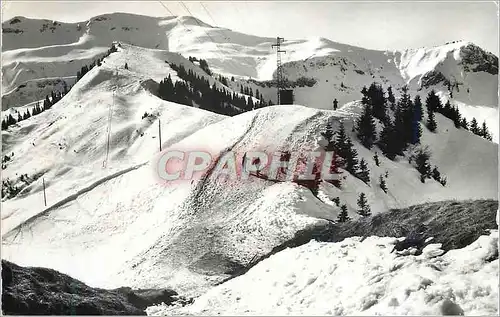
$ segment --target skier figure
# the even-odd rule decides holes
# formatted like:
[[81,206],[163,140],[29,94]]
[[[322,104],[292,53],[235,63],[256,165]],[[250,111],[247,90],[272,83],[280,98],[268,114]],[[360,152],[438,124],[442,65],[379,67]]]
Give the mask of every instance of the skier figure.
[[338,104],[338,103],[337,99],[334,99],[333,104],[333,109],[336,110],[337,110]]

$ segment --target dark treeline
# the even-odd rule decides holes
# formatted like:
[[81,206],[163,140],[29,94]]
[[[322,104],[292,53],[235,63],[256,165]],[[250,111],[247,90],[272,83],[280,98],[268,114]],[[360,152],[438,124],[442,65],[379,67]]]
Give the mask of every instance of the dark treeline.
[[89,71],[94,67],[97,66],[101,66],[103,60],[107,57],[112,53],[117,51],[116,45],[112,44],[111,48],[101,57],[93,61],[92,62],[91,64],[82,66],[80,70],[80,71],[77,72],[77,82]]
[[231,116],[239,114],[243,112],[264,107],[270,105],[270,102],[267,104],[260,100],[255,103],[252,98],[247,98],[224,88],[219,88],[214,84],[210,85],[209,80],[202,76],[196,74],[190,69],[186,71],[185,66],[169,63],[170,67],[177,72],[177,75],[184,81],[176,81],[174,85],[170,75],[160,82],[158,95],[162,99],[190,106],[197,105],[202,109],[221,114]]
[[[434,91],[429,92],[425,101],[427,112],[426,119],[423,110],[423,103],[418,95],[412,99],[406,86],[402,88],[402,95],[397,101],[390,86],[387,90],[387,94],[379,83],[372,83],[369,88],[363,87],[362,91],[362,112],[353,129],[357,138],[362,145],[370,150],[376,145],[388,159],[395,160],[397,156],[406,157],[419,173],[420,182],[425,183],[427,179],[432,179],[444,186],[447,184],[447,179],[439,170],[437,166],[430,164],[431,154],[428,146],[421,144],[422,127],[426,128],[431,132],[436,133],[437,127],[435,112],[439,113],[453,121],[455,128],[468,130],[491,141],[491,136],[484,122],[480,128],[475,118],[469,124],[462,116],[457,107],[452,106],[449,101],[443,106],[439,97]],[[375,184],[375,182],[370,182],[370,172],[364,159],[358,159],[358,154],[342,123],[338,127],[337,131],[333,131],[331,123],[327,123],[326,129],[322,134],[328,142],[326,151],[334,152],[334,169],[337,174],[339,167],[362,181],[368,186]],[[369,203],[365,194],[361,192],[357,200],[358,214],[364,217],[371,214]],[[383,175],[374,175],[377,186],[387,195],[390,189],[386,180],[389,176],[387,171]],[[342,222],[349,221],[346,204],[341,205],[340,198],[336,196],[332,201],[342,208],[337,221]],[[383,163],[376,152],[372,158],[376,166],[381,166]],[[337,187],[341,187],[340,181],[336,180],[332,183]]]
[[[189,56],[189,61],[193,63],[197,61],[199,62],[199,67],[210,76],[212,76],[218,80],[221,83],[227,87],[229,87],[229,82],[228,78],[219,74],[217,77],[210,69],[206,60],[200,59],[195,58],[197,57],[193,57]],[[262,101],[265,101],[263,97],[262,92],[261,94],[257,88],[255,91],[255,95],[251,87],[243,86],[243,84],[240,84],[240,93],[243,94],[253,97]],[[232,76],[230,80],[232,82],[236,81],[235,80],[234,76]]]
[[1,130],[6,130],[9,126],[21,121],[25,120],[44,111],[49,109],[60,100],[61,100],[63,96],[67,94],[69,90],[64,81],[63,92],[56,92],[52,91],[50,97],[47,95],[42,105],[40,105],[38,101],[35,106],[30,109],[26,109],[25,113],[18,112],[16,119],[11,113],[2,120]]
[[[435,112],[439,113],[453,121],[456,128],[462,128],[468,130],[473,133],[486,139],[491,141],[492,137],[487,127],[485,121],[480,128],[477,121],[474,117],[469,123],[466,118],[462,116],[457,107],[451,105],[451,104],[448,100],[444,106],[443,105],[439,98],[436,94],[433,89],[428,95],[426,101],[426,106],[429,114]],[[436,125],[432,122],[431,125],[433,127]]]
[[[199,67],[206,73],[210,76],[214,75],[213,74],[209,67],[208,63],[206,60],[202,59],[198,59],[195,57],[193,57],[189,56],[189,61],[193,63],[196,61],[199,63]],[[227,87],[227,80],[226,78],[226,84],[225,84]]]

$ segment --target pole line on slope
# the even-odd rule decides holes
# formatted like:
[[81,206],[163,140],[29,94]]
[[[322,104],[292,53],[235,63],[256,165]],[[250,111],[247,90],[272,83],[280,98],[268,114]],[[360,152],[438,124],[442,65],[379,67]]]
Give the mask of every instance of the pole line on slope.
[[[251,78],[245,70],[239,67],[239,65],[230,59],[227,62],[230,64],[235,65],[236,70],[240,70],[243,75],[249,77],[247,78]],[[163,9],[164,8],[169,12],[171,16],[177,16],[170,10],[166,4],[165,4],[160,0],[157,1],[162,5]],[[217,45],[204,29],[205,34],[209,37],[216,47],[219,52],[223,55],[223,54]],[[181,3],[189,14],[193,15],[192,14],[186,6],[181,1]],[[189,30],[180,20],[179,23],[183,26],[186,31],[190,31]],[[203,31],[203,28],[199,23],[197,19],[195,17],[195,21],[198,25]],[[201,45],[203,45],[199,39],[195,37],[195,40]],[[221,60],[222,58],[223,57],[215,52],[216,55],[218,55]],[[235,90],[234,91],[238,94],[240,93]],[[252,98],[249,95],[248,98]],[[215,78],[213,79],[217,81]]]
[[[200,3],[200,4],[203,8],[214,24],[215,25],[217,25],[217,23],[211,14],[206,6],[201,2]],[[228,40],[232,39],[221,29],[217,31],[222,34],[224,38],[224,39]],[[247,75],[249,74],[245,72],[243,68],[240,68],[243,74],[250,78],[252,77]],[[233,64],[238,68],[239,65],[237,64]],[[229,62],[234,62],[230,60],[229,60]],[[217,45],[215,42],[214,43],[217,47]],[[238,13],[239,15],[239,10]],[[220,52],[220,49],[219,50]]]
[[46,193],[46,188],[44,178],[42,178],[43,187],[44,199],[44,205],[47,206]]
[[161,134],[161,119],[158,119],[158,123],[159,135],[159,148],[160,152],[162,151],[162,147]]
[[[217,44],[213,39],[203,27],[195,17],[195,20],[196,24],[200,27],[210,40],[215,46],[219,54],[217,52],[213,52],[221,59],[221,61],[224,56],[224,54],[220,49]],[[249,78],[251,78],[245,70],[241,68],[238,64],[233,61],[229,59],[227,63],[234,65],[237,70],[241,71],[241,73]],[[160,3],[172,16],[176,16],[161,0],[158,0]],[[186,5],[181,1],[181,4],[189,15],[194,16]],[[187,30],[189,29],[183,23],[179,21],[182,26]],[[199,39],[195,38],[196,40],[199,44],[203,45]]]
[[103,168],[106,168],[109,156],[110,143],[111,127],[112,115],[112,111],[114,104],[114,100],[115,90],[113,90],[112,95],[112,102],[109,107],[108,116],[108,127],[106,152],[106,156],[104,161],[103,164]]
[[[209,11],[201,1],[200,4],[203,8],[204,10],[207,14],[214,24],[214,25],[218,25],[217,24],[215,20]],[[224,33],[222,29],[218,29],[217,32],[219,32],[223,36],[225,40],[229,40],[231,38]]]
[[[197,23],[199,27],[200,27],[210,40],[215,46],[217,50],[221,54],[218,56],[222,59],[224,57],[224,53],[221,51],[217,44],[214,40],[208,33],[207,31],[203,29],[203,28],[197,19],[195,18],[196,25]],[[194,16],[187,6],[185,5],[183,1],[180,1],[181,4],[190,16]],[[244,70],[240,68],[240,69],[244,75],[247,75],[246,72],[242,71]],[[231,63],[232,61],[230,60],[227,62]],[[235,64],[237,68],[239,68],[239,66]]]

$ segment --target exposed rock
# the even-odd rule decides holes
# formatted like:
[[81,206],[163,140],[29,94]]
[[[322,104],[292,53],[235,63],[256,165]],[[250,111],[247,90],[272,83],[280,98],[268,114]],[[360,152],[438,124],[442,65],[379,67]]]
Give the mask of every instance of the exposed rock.
[[476,72],[482,71],[487,72],[494,75],[498,75],[498,57],[491,53],[486,52],[479,47],[473,44],[469,44],[461,49],[460,53],[461,57],[461,63],[465,71]]
[[[270,252],[261,257],[252,260],[242,269],[220,283],[222,283],[245,273],[251,268],[263,260],[287,248],[294,248],[305,244],[312,240],[327,242],[340,242],[347,238],[358,236],[365,238],[369,236],[390,237],[404,237],[405,239],[395,243],[394,251],[400,251],[406,254],[420,255],[430,243],[435,244],[441,244],[439,252],[462,248],[472,243],[482,235],[488,234],[489,230],[498,228],[495,219],[498,208],[498,200],[469,200],[467,201],[446,201],[416,205],[401,209],[393,209],[387,212],[368,217],[363,217],[358,220],[341,223],[327,222],[323,224],[319,224],[297,232],[293,238],[276,247]],[[498,258],[498,253],[491,256],[487,261],[492,261]],[[428,252],[433,253],[434,249]]]
[[8,261],[2,260],[2,310],[3,314],[41,315],[145,315],[145,307],[163,303],[169,305],[177,300],[177,293],[172,290],[164,289],[156,290],[152,289],[136,290],[126,287],[110,290],[89,287],[85,284],[69,276],[48,268],[32,267],[22,267]]
[[449,80],[440,72],[436,71],[431,71],[422,76],[421,79],[421,87],[427,88],[431,86],[436,85],[439,83],[443,83],[446,87],[450,84]]
[[464,312],[462,308],[457,304],[448,299],[445,299],[442,304],[441,307],[441,311],[442,315],[453,315],[455,316],[464,315]]

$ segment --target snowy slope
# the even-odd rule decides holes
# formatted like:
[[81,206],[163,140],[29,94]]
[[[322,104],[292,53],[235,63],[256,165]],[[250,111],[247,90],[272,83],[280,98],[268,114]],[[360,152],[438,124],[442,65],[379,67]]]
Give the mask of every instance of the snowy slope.
[[312,241],[305,245],[278,253],[256,265],[246,274],[214,288],[199,298],[191,305],[184,307],[153,306],[148,308],[148,315],[367,315],[498,315],[498,258],[491,260],[498,252],[498,231],[494,230],[463,249],[452,250],[444,255],[439,244],[429,244],[420,256],[407,255],[399,256],[391,252],[396,238],[369,237],[363,241],[360,237],[350,238],[338,243],[320,243]]
[[[322,109],[332,109],[332,99],[337,99],[340,105],[362,98],[361,90],[364,86],[368,87],[372,82],[379,82],[385,89],[391,85],[397,98],[403,85],[408,85],[411,96],[420,95],[423,101],[431,89],[436,90],[444,103],[448,100],[457,107],[469,122],[474,116],[481,124],[485,120],[493,135],[494,141],[498,143],[498,60],[493,54],[489,55],[471,43],[462,41],[432,48],[390,52],[375,51],[342,45],[323,39],[325,47],[335,48],[334,52],[326,56],[313,57],[308,59],[290,62],[284,65],[284,76],[290,80],[296,80],[302,77],[316,79],[316,84],[312,87],[294,87],[294,95],[296,103]],[[254,91],[257,87],[267,98],[276,99],[275,88],[260,87],[252,84]],[[483,64],[471,64],[473,59],[479,59]],[[448,82],[453,86],[451,96],[448,88]]]
[[[277,39],[253,36],[211,26],[193,17],[188,16],[157,18],[121,13],[100,15],[87,21],[73,24],[31,19],[21,17],[4,22],[2,28],[7,29],[18,29],[18,33],[4,32],[3,91],[11,90],[27,80],[58,76],[74,76],[79,67],[104,51],[112,41],[119,41],[147,48],[163,49],[207,59],[212,69],[216,72],[231,76],[264,80],[272,79],[276,68],[276,55],[271,46]],[[328,79],[327,88],[343,103],[359,99],[359,88],[375,80],[385,83],[389,82],[396,87],[408,82],[412,89],[419,89],[424,82],[430,82],[439,89],[443,88],[438,73],[453,84],[458,83],[460,91],[454,91],[456,100],[477,106],[497,107],[498,58],[469,42],[460,41],[430,48],[409,49],[402,51],[376,51],[338,43],[324,38],[314,37],[309,39],[284,41],[282,48],[288,52],[283,55],[286,76],[292,79],[301,75],[317,78],[322,85]],[[321,92],[326,100],[319,100],[314,107],[325,108],[331,105],[331,94],[323,89],[315,89],[312,93]],[[312,106],[298,92],[297,103]],[[347,86],[345,90],[338,86],[342,82]],[[274,93],[265,98],[275,98]]]
[[[231,30],[211,26],[193,17],[186,16],[158,18],[122,13],[113,13],[95,17],[81,23],[67,23],[18,17],[3,23],[3,49],[2,110],[12,107],[18,107],[43,98],[54,86],[51,79],[59,77],[71,84],[78,70],[104,53],[114,40],[146,48],[167,50],[180,53],[185,57],[192,56],[206,59],[213,71],[230,77],[234,76],[242,80],[230,83],[231,88],[238,92],[241,83],[261,92],[266,100],[276,101],[276,89],[250,83],[245,79],[270,80],[275,76],[276,64],[276,55],[271,46],[277,40],[239,33]],[[309,39],[285,41],[282,46],[287,52],[283,57],[285,77],[292,81],[302,77],[316,79],[314,87],[298,87],[294,89],[295,103],[321,109],[331,109],[333,98],[337,99],[341,105],[361,98],[360,89],[375,81],[394,88],[396,96],[403,84],[409,84],[411,95],[420,94],[423,98],[430,89],[436,89],[445,99],[449,99],[449,84],[453,94],[452,103],[460,109],[469,121],[475,116],[480,122],[486,121],[492,133],[494,141],[498,143],[498,58],[467,41],[452,42],[441,46],[397,51],[376,51],[334,42],[324,38],[314,37]]]
[[[158,181],[156,167],[158,148],[158,117],[161,121],[163,149],[209,150],[215,155],[230,150],[241,154],[255,149],[271,152],[279,150],[301,151],[317,147],[316,139],[330,119],[335,129],[342,120],[349,132],[360,110],[359,102],[349,103],[337,111],[325,111],[299,106],[272,106],[229,118],[160,100],[147,90],[151,77],[157,80],[169,74],[176,80],[176,75],[163,60],[182,62],[196,70],[197,66],[185,60],[178,54],[123,45],[118,52],[110,55],[102,66],[94,68],[82,78],[64,98],[51,109],[11,127],[1,135],[6,153],[14,152],[14,158],[2,173],[13,180],[25,173],[38,178],[16,197],[2,202],[3,257],[20,264],[52,267],[95,286],[115,287],[125,284],[136,287],[171,286],[185,294],[200,294],[254,257],[263,255],[305,227],[327,219],[336,219],[339,209],[314,197],[311,192],[293,183],[273,183],[255,178],[247,184],[236,182],[225,183],[212,177],[166,185]],[[497,194],[497,145],[464,131],[455,129],[451,121],[437,115],[440,132],[436,135],[425,132],[423,137],[433,153],[432,164],[437,164],[449,180],[446,188],[434,181],[420,183],[417,171],[405,161],[393,162],[381,157],[381,167],[376,167],[372,159],[373,153],[354,141],[359,154],[367,160],[371,173],[370,187],[345,172],[341,190],[327,184],[321,187],[322,195],[332,198],[338,196],[347,204],[351,218],[356,216],[356,199],[360,192],[365,192],[374,213],[418,203],[453,198],[494,198]],[[375,180],[386,171],[390,173],[387,180],[388,194],[382,193]],[[112,112],[109,156],[106,150],[109,108]],[[48,207],[44,209],[41,178],[46,179]],[[143,112],[153,113],[153,117],[141,119]],[[122,69],[125,61],[129,63],[129,70]]]
[[[325,79],[313,87],[296,89],[297,98],[303,105],[274,106],[228,117],[161,100],[151,92],[156,83],[170,74],[175,82],[179,78],[166,62],[180,64],[200,75],[206,76],[199,67],[184,58],[189,54],[208,59],[212,70],[245,78],[248,71],[258,78],[269,79],[273,72],[273,53],[268,49],[273,39],[255,37],[212,27],[190,17],[160,19],[126,14],[112,14],[91,19],[88,23],[55,25],[39,32],[46,21],[24,19],[12,25],[24,32],[4,34],[4,42],[12,41],[4,55],[3,86],[14,90],[7,97],[14,102],[24,100],[15,90],[20,83],[27,83],[25,92],[37,100],[33,83],[55,76],[73,76],[80,67],[108,49],[112,41],[121,41],[121,46],[98,67],[94,67],[52,108],[2,131],[3,154],[15,154],[1,175],[17,182],[21,174],[28,174],[30,181],[15,198],[3,198],[2,205],[3,257],[21,265],[36,265],[54,268],[96,287],[172,287],[183,294],[199,295],[240,269],[256,256],[264,255],[305,227],[338,217],[339,209],[328,200],[337,196],[347,205],[350,216],[356,218],[356,200],[360,192],[365,193],[374,213],[424,202],[454,199],[497,198],[498,146],[466,131],[455,129],[451,121],[437,114],[439,134],[431,134],[424,128],[423,140],[432,150],[431,162],[449,179],[446,188],[431,179],[422,185],[415,169],[405,161],[390,161],[380,155],[381,166],[375,166],[372,153],[358,143],[351,130],[360,110],[358,85],[371,82],[372,64],[384,65],[392,84],[407,82],[386,55],[317,38],[289,43],[286,48],[297,61],[284,68],[291,79],[304,75]],[[360,156],[366,160],[370,169],[371,183],[367,185],[345,172],[341,190],[325,183],[320,189],[322,200],[317,199],[310,191],[293,183],[276,183],[254,178],[246,184],[216,180],[209,172],[197,180],[168,184],[159,182],[157,172],[159,146],[158,127],[162,130],[162,149],[208,150],[216,156],[231,151],[241,154],[253,150],[276,151],[280,150],[301,151],[317,147],[317,139],[329,119],[335,129],[343,121]],[[350,91],[338,96],[341,107],[338,111],[325,110],[328,96],[336,94],[329,84],[344,82]],[[378,176],[388,172],[387,195],[377,185]],[[238,80],[225,87],[213,78],[208,79],[220,88],[239,90]],[[43,205],[42,178],[47,188],[47,206]],[[274,96],[275,90],[262,88],[264,95]],[[301,58],[313,63],[306,72]],[[207,36],[207,31],[219,43],[216,47]],[[35,34],[41,38],[32,42],[28,40]],[[384,76],[381,66],[376,78]],[[141,118],[146,111],[150,116]]]

